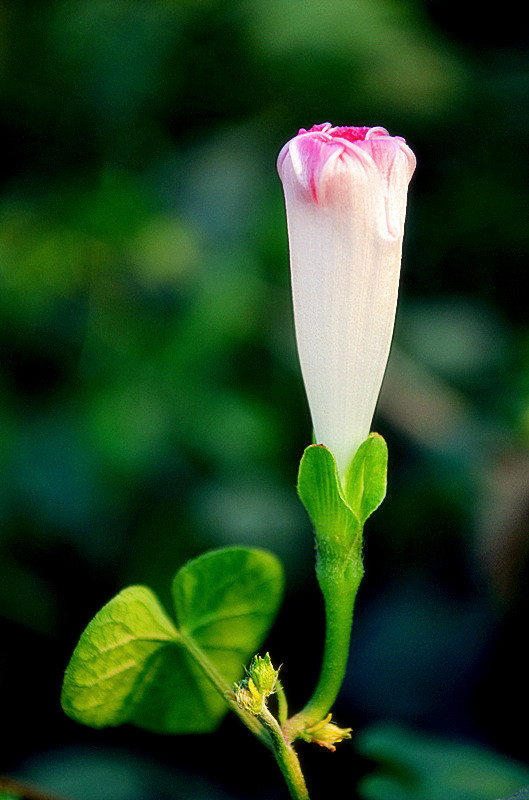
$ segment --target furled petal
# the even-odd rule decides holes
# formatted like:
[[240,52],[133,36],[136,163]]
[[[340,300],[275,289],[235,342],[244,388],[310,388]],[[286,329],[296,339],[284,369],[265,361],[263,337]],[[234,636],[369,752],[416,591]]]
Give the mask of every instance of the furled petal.
[[390,136],[384,128],[333,127],[325,122],[308,131],[303,130],[282,149],[278,161],[278,170],[284,186],[289,237],[295,323],[299,355],[317,441],[328,446],[335,455],[339,471],[343,476],[359,445],[368,435],[389,352],[395,316],[408,184],[415,167],[415,157],[402,138]]

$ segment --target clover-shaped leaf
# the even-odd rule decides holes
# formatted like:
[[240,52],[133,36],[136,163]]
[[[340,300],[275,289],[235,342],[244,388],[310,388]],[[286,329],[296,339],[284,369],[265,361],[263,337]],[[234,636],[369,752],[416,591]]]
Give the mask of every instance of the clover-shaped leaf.
[[224,699],[206,675],[199,662],[206,660],[225,682],[227,689],[242,676],[245,664],[262,643],[275,617],[283,592],[283,570],[276,557],[264,550],[233,547],[211,551],[188,563],[177,572],[172,585],[176,624],[170,619],[151,590],[143,586],[132,586],[123,590],[98,613],[83,633],[66,670],[61,700],[64,711],[77,721],[98,728],[129,722],[152,731],[168,733],[207,732],[216,728],[227,709]]

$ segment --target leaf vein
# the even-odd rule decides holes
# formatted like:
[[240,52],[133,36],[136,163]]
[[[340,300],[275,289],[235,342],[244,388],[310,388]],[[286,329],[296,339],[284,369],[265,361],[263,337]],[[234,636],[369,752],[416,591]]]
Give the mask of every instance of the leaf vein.
[[192,627],[186,628],[185,629],[188,633],[192,634],[218,622],[222,622],[239,619],[247,617],[269,617],[272,615],[268,612],[258,611],[246,611],[238,614],[229,613],[222,616],[212,613],[206,617],[198,624]]

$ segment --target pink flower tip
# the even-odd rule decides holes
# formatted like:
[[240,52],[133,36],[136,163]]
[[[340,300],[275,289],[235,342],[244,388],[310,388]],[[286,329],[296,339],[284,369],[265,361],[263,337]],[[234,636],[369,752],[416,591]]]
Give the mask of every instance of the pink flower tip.
[[364,126],[357,127],[355,126],[342,126],[332,127],[331,123],[326,123],[318,124],[313,126],[308,131],[304,129],[299,130],[298,135],[307,133],[324,132],[328,134],[332,138],[341,138],[353,142],[366,139],[366,135],[371,128]]
[[404,168],[407,183],[410,179],[415,167],[415,157],[402,137],[392,137],[385,128],[378,126],[332,126],[329,122],[313,125],[309,130],[301,128],[296,136],[283,147],[278,158],[278,170],[283,181],[285,162],[289,159],[300,187],[307,193],[307,197],[317,204],[325,204],[329,197],[327,190],[330,175],[336,172],[345,159],[356,161],[360,169],[375,167],[384,183],[388,184],[392,179],[396,169]]

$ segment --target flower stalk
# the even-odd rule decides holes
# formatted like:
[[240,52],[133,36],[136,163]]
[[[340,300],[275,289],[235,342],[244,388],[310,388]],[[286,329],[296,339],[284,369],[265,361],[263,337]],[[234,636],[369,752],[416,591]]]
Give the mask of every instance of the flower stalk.
[[297,755],[292,746],[286,739],[283,731],[275,718],[266,707],[262,711],[259,718],[267,729],[272,739],[275,756],[293,800],[310,800],[306,784]]

